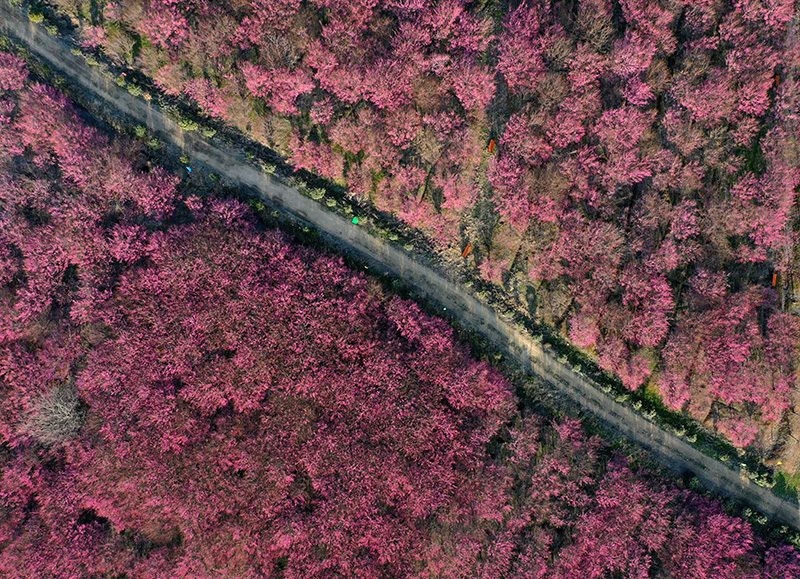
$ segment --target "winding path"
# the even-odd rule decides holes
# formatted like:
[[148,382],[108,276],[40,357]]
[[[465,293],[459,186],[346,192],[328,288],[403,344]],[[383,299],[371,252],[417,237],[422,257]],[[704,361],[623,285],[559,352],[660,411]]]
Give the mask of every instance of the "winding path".
[[660,457],[664,464],[677,471],[692,471],[708,489],[741,501],[779,522],[800,530],[800,509],[720,462],[705,455],[677,436],[664,430],[616,402],[589,380],[558,361],[548,347],[537,343],[519,328],[503,320],[494,310],[478,301],[467,289],[404,252],[371,235],[286,185],[266,176],[259,170],[193,132],[185,132],[169,117],[140,98],[134,97],[70,52],[66,44],[29,20],[25,11],[0,0],[0,32],[19,40],[38,58],[80,90],[107,103],[139,124],[146,125],[152,133],[180,148],[215,172],[250,188],[266,201],[278,207],[299,221],[313,226],[331,243],[359,256],[380,270],[398,277],[427,297],[447,308],[462,325],[480,333],[527,371],[551,384],[586,410],[611,425],[620,432]]

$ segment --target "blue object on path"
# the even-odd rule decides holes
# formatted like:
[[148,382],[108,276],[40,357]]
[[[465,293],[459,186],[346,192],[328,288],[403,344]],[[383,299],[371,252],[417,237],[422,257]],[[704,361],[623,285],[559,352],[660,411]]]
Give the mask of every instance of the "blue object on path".
[[186,167],[187,171],[192,172],[192,171],[191,167],[187,167],[189,166]]

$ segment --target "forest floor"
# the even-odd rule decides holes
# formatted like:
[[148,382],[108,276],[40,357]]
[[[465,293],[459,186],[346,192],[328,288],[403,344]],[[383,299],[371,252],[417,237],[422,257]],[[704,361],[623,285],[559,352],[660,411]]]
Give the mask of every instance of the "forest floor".
[[457,281],[454,272],[443,271],[367,232],[363,222],[357,225],[301,194],[298,190],[267,175],[243,159],[193,132],[185,131],[168,115],[143,99],[132,95],[70,52],[69,47],[29,20],[27,14],[5,2],[0,2],[0,31],[22,42],[34,56],[86,97],[103,102],[191,157],[193,166],[198,161],[210,171],[252,190],[266,202],[300,224],[313,226],[332,247],[363,260],[378,271],[398,278],[438,305],[438,309],[459,326],[483,336],[524,370],[554,386],[564,395],[629,439],[653,452],[665,466],[677,472],[692,472],[709,490],[745,503],[782,524],[800,529],[800,509],[724,463],[702,453],[678,436],[661,428],[616,401],[583,375],[557,359],[557,355],[522,329],[476,298],[470,290]]

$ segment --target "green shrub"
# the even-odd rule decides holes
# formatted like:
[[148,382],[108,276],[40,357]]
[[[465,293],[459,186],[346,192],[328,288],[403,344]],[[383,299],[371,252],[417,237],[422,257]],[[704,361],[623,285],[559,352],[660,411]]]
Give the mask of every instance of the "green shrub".
[[200,133],[205,137],[208,138],[213,138],[217,131],[214,128],[206,126],[202,126],[200,129]]
[[313,199],[318,201],[322,199],[325,195],[325,190],[321,188],[313,188],[308,191],[309,198],[310,197]]
[[42,23],[44,20],[44,14],[37,12],[30,11],[28,15],[29,19],[33,22],[39,24],[37,23]]
[[289,180],[289,184],[293,187],[297,189],[301,192],[305,192],[307,189],[307,184],[305,180],[299,177],[291,177]]
[[180,162],[184,165],[188,165],[190,161],[190,159],[187,155],[183,154],[179,159]]
[[120,76],[119,76],[115,79],[115,83],[119,86],[121,87],[125,87],[127,83],[125,79],[121,74]]
[[130,94],[135,97],[141,96],[143,93],[143,89],[137,85],[132,84],[128,84],[127,89]]
[[139,138],[145,138],[147,135],[147,128],[141,125],[138,125],[134,127],[134,134]]
[[199,123],[198,123],[192,119],[182,117],[177,121],[180,128],[186,131],[196,131],[199,127]]
[[54,36],[58,35],[59,31],[57,26],[52,24],[49,24],[45,26],[47,33],[53,36]]
[[147,142],[147,146],[152,149],[154,150],[158,150],[162,148],[163,144],[160,140],[156,138],[152,138]]

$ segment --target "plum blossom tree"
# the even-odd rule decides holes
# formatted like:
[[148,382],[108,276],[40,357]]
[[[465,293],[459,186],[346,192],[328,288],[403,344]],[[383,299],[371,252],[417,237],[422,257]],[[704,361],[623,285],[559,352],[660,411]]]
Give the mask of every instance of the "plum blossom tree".
[[504,27],[498,63],[498,68],[511,89],[519,91],[534,91],[547,69],[544,59],[545,50],[552,41],[545,32],[549,18],[549,10],[542,2],[523,2],[505,17]]
[[28,77],[28,74],[23,60],[15,55],[5,52],[0,55],[0,90],[5,91],[16,91],[21,89]]

